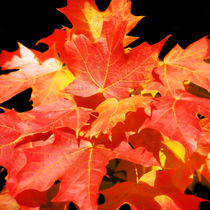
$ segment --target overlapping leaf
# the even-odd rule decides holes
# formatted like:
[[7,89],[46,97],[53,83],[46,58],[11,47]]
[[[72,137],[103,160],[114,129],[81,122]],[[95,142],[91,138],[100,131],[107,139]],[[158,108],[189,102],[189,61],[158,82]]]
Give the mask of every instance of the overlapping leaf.
[[76,104],[73,100],[63,99],[62,98],[52,104],[40,106],[26,113],[19,114],[19,115],[23,120],[27,119],[26,121],[29,128],[31,128],[36,129],[36,133],[41,132],[46,132],[50,130],[51,128],[68,127],[72,129],[78,134],[81,128],[85,125],[89,118],[89,116],[92,110],[87,108],[79,107]]
[[52,104],[39,106],[30,111],[23,113],[18,113],[12,110],[5,110],[4,114],[0,115],[1,123],[0,122],[1,138],[1,146],[2,148],[8,145],[17,143],[26,136],[31,135],[38,133],[42,133],[50,131],[53,128],[68,127],[74,130],[77,135],[82,127],[85,125],[89,118],[89,114],[93,110],[81,107],[77,107],[77,106],[73,100],[63,99],[62,98],[56,102]]
[[[54,199],[54,201],[73,201],[82,209],[97,209],[98,189],[102,178],[106,172],[105,168],[109,160],[115,158],[122,158],[136,163],[146,165],[144,166],[158,165],[158,163],[150,152],[147,151],[143,148],[139,148],[134,150],[126,143],[121,143],[118,147],[113,150],[107,148],[100,144],[95,146],[89,142],[84,140],[80,141],[79,146],[75,135],[71,134],[68,130],[59,130],[55,131],[55,141],[51,144],[45,146],[24,150],[27,161],[27,163],[22,170],[16,176],[17,184],[14,184],[13,177],[9,177],[8,184],[13,195],[16,195],[25,190],[30,189],[44,191],[48,189],[57,179],[61,179],[61,183],[59,192]],[[78,160],[80,160],[80,164],[78,164]]]
[[[3,69],[20,69],[17,71],[11,73],[7,75],[2,75],[0,78],[0,82],[1,96],[0,101],[3,102],[9,99],[15,95],[19,93],[28,88],[33,88],[33,93],[32,97],[34,105],[38,105],[42,104],[51,103],[55,101],[59,98],[59,92],[69,85],[72,81],[74,77],[71,73],[57,58],[49,56],[45,61],[40,63],[38,56],[37,58],[38,53],[35,53],[27,48],[20,44],[19,43],[19,48],[16,53],[12,53],[12,56],[10,60],[4,62],[4,58],[0,64]],[[3,57],[8,57],[10,53],[5,51],[0,55]],[[48,56],[51,54],[47,52]],[[41,54],[38,55],[41,57]]]
[[75,77],[74,82],[70,84],[66,90],[69,93],[84,97],[90,96],[100,92],[102,92],[106,98],[109,97],[114,97],[118,99],[129,97],[129,91],[138,87],[147,80],[152,70],[157,63],[158,53],[165,41],[164,40],[157,44],[151,45],[145,43],[127,52],[124,51],[122,42],[125,32],[126,22],[122,22],[115,27],[116,22],[113,18],[112,20],[104,24],[101,38],[95,43],[91,42],[84,35],[80,35],[71,39],[66,42],[66,49],[68,56],[68,67]]
[[167,136],[171,139],[176,140],[180,142],[185,146],[190,156],[196,149],[198,139],[201,137],[202,131],[197,118],[196,117],[196,113],[199,113],[199,107],[209,107],[209,103],[208,99],[202,99],[191,95],[185,92],[176,92],[178,93],[176,98],[168,97],[169,96],[162,97],[158,99],[154,102],[154,109],[152,112],[152,116],[147,126],[160,130],[163,134]]
[[145,108],[145,110],[150,109],[149,104],[151,101],[151,99],[139,95],[137,96],[132,97],[124,99],[123,99],[119,101],[114,98],[110,98],[101,103],[94,111],[99,113],[99,115],[95,121],[93,122],[91,127],[90,134],[91,137],[97,135],[99,132],[106,133],[110,134],[112,128],[119,122],[124,122],[126,118],[126,114],[129,112],[134,112],[138,109],[143,108]]
[[[127,203],[134,209],[178,209],[185,209],[190,208],[195,210],[199,208],[198,205],[203,199],[196,197],[192,195],[185,195],[183,191],[181,191],[174,186],[173,181],[175,172],[172,169],[167,171],[152,171],[147,173],[141,177],[138,183],[128,181],[123,183],[117,184],[113,187],[109,189],[101,191],[101,192],[105,197],[106,202],[99,207],[99,209],[114,209],[119,208],[122,204]],[[174,190],[171,190],[172,185]]]
[[[68,0],[67,6],[58,10],[65,14],[68,19],[72,22],[73,26],[72,31],[76,34],[84,34],[88,38],[93,41],[97,40],[101,36],[101,32],[103,25],[104,21],[107,21],[113,18],[117,18],[119,23],[122,21],[127,21],[127,25],[126,32],[127,34],[133,28],[142,17],[143,16],[135,16],[130,13],[131,6],[131,2],[124,0],[120,1],[116,0],[111,1],[109,6],[106,11],[102,12],[99,11],[94,0],[84,0],[80,1],[72,0]],[[136,39],[135,37],[125,36],[124,45],[125,46]]]
[[177,88],[178,89],[184,89],[183,82],[189,80],[197,85],[201,86],[207,90],[209,90],[210,86],[210,73],[209,68],[210,70],[210,64],[204,60],[208,57],[207,53],[209,46],[209,40],[205,37],[200,40],[194,43],[189,46],[184,50],[178,45],[175,46],[164,59],[155,70],[156,78],[161,82],[164,87],[160,87],[161,91],[161,94],[170,94],[174,95]]

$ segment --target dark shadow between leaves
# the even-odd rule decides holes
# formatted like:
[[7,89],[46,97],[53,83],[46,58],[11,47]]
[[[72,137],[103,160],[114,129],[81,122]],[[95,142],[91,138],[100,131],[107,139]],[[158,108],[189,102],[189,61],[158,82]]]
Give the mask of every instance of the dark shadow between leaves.
[[29,88],[16,95],[10,99],[0,104],[0,108],[1,107],[9,109],[13,109],[18,112],[23,112],[28,111],[32,109],[33,109],[32,103],[33,104],[32,100],[30,100],[32,92],[32,88]]
[[0,166],[0,191],[2,191],[2,189],[3,189],[6,182],[6,179],[5,179],[7,175],[7,171],[6,168],[5,168],[2,166]]
[[120,210],[131,210],[131,208],[129,204],[126,203],[122,205],[119,209]]

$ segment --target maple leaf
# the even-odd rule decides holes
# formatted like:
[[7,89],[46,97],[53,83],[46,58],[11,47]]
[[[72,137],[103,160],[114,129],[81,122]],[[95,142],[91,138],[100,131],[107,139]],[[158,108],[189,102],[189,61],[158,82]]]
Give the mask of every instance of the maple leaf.
[[[31,149],[25,149],[23,151],[27,160],[27,163],[21,171],[15,177],[18,183],[14,184],[14,177],[10,176],[8,178],[7,184],[13,196],[15,196],[28,189],[43,191],[47,190],[56,180],[60,179],[61,181],[59,192],[53,200],[54,201],[73,201],[82,209],[96,209],[97,207],[98,189],[101,181],[106,172],[106,166],[110,159],[119,158],[125,159],[133,162],[147,166],[154,165],[159,165],[157,161],[153,158],[152,153],[148,152],[143,148],[139,148],[134,150],[126,143],[122,142],[119,146],[112,150],[101,144],[94,145],[87,141],[81,140],[78,147],[78,142],[75,135],[65,129],[55,130],[55,141],[51,144],[40,147],[36,147]],[[78,166],[78,160],[80,160],[80,164]]]
[[[78,107],[75,102],[76,101],[72,100],[60,98],[59,100],[58,100],[54,103],[48,105],[44,105],[37,107],[32,110],[27,112],[28,113],[22,113],[18,115],[23,119],[21,120],[26,120],[27,126],[31,129],[27,130],[27,136],[29,132],[30,131],[31,134],[41,132],[46,132],[54,128],[64,127],[68,127],[72,129],[76,132],[76,135],[78,135],[81,128],[85,125],[89,118],[92,111],[92,109],[90,109],[82,107]],[[25,133],[26,134],[26,130]]]
[[141,147],[145,147],[148,151],[152,152],[154,156],[161,164],[161,165],[164,169],[168,169],[175,168],[182,166],[186,167],[185,165],[187,160],[185,147],[179,142],[174,140],[172,140],[164,136],[157,130],[150,128],[144,128],[138,133],[129,136],[129,143],[135,148]]
[[1,140],[0,147],[1,149],[7,146],[11,145],[15,145],[21,142],[25,137],[40,133],[45,133],[51,131],[52,128],[68,127],[74,130],[77,136],[82,127],[85,125],[89,118],[89,114],[93,111],[89,109],[81,107],[78,107],[73,100],[61,99],[52,104],[39,106],[27,112],[22,113],[18,113],[12,110],[5,109],[5,113],[0,114],[1,123],[0,121]]
[[[0,88],[2,92],[0,99],[0,102],[3,102],[7,100],[17,94],[28,88],[33,88],[32,99],[35,106],[42,104],[51,103],[55,101],[59,98],[59,92],[64,89],[72,82],[74,77],[68,69],[58,59],[51,57],[51,56],[42,63],[37,56],[39,54],[40,57],[43,57],[37,52],[35,53],[27,48],[20,44],[19,45],[19,49],[14,53],[13,51],[11,59],[3,63],[1,62],[2,69],[19,69],[19,71],[13,72],[7,75],[2,75],[0,78]],[[9,52],[4,51],[1,53],[1,57],[8,57]]]
[[[76,34],[83,34],[87,37],[92,41],[95,41],[100,38],[103,25],[104,21],[108,21],[113,18],[117,17],[119,25],[123,20],[128,22],[126,29],[126,35],[137,23],[137,22],[143,18],[143,16],[135,16],[130,13],[131,3],[127,0],[117,1],[119,0],[112,0],[108,8],[103,12],[99,11],[94,0],[83,0],[79,1],[73,0],[68,0],[67,6],[63,8],[57,9],[61,12],[65,14],[67,18],[71,21],[73,25],[72,32]],[[125,36],[124,42],[124,46],[126,46],[130,43],[137,39],[135,38],[137,37]]]
[[114,98],[109,98],[104,101],[98,105],[94,111],[99,113],[99,115],[96,120],[92,123],[90,131],[90,137],[97,135],[99,132],[106,133],[110,134],[111,129],[119,122],[124,122],[126,118],[126,114],[129,112],[133,112],[137,111],[137,109],[141,108],[145,108],[148,114],[150,108],[148,103],[152,102],[150,98],[142,97],[141,95],[137,95],[137,96],[132,97],[120,100],[120,101]]
[[[172,181],[174,174],[174,170],[166,170],[162,171],[152,171],[145,174],[139,179],[138,183],[133,182],[129,181],[117,184],[110,188],[100,192],[105,196],[105,203],[99,206],[99,210],[108,209],[114,209],[119,208],[122,204],[127,203],[134,209],[177,209],[175,210],[182,209],[188,209],[186,208],[194,209],[198,209],[199,203],[204,200],[202,199],[191,195],[187,195],[182,191],[178,189],[174,186]],[[173,185],[173,191],[170,190]]]
[[162,46],[166,42],[164,40],[154,45],[151,45],[144,43],[126,53],[123,48],[122,42],[125,32],[126,22],[122,22],[119,26],[115,27],[116,22],[114,18],[110,21],[104,23],[102,34],[101,38],[95,43],[93,43],[84,36],[80,35],[69,40],[65,43],[68,56],[67,64],[69,69],[75,76],[75,80],[66,88],[66,92],[76,95],[84,97],[90,96],[102,92],[106,98],[109,97],[114,97],[118,99],[127,98],[129,95],[129,91],[140,86],[147,78],[156,64],[158,59],[158,54]]
[[[40,58],[41,57],[41,61],[47,60],[46,59],[47,55],[49,59],[50,56],[54,57],[59,57],[60,61],[62,58],[62,62],[66,61],[65,60],[66,54],[65,46],[65,42],[69,39],[69,37],[73,35],[72,30],[71,30],[68,28],[63,26],[62,29],[55,29],[53,33],[50,36],[43,38],[36,43],[36,45],[43,43],[48,45],[49,49],[41,56],[39,56],[39,60]],[[55,54],[57,51],[57,56],[55,56]],[[46,55],[46,56],[43,55],[47,54]],[[54,53],[54,56],[53,55]]]
[[54,140],[51,135],[51,128],[68,127],[73,129],[77,137],[82,126],[86,123],[89,118],[90,109],[79,107],[77,107],[73,101],[61,99],[58,102],[53,104],[40,106],[28,112],[24,113],[18,113],[12,110],[5,110],[5,113],[0,115],[1,122],[0,123],[0,135],[1,139],[0,146],[0,164],[9,170],[13,170],[18,171],[16,166],[14,164],[14,158],[17,162],[18,160],[17,156],[20,157],[20,163],[18,163],[18,168],[24,167],[25,161],[22,153],[14,149],[15,147],[24,148],[31,148],[51,144]]
[[[140,131],[140,133],[134,134],[129,137],[129,143],[131,143],[134,148],[138,148],[138,146],[145,147],[148,151],[153,152],[154,156],[158,160],[159,160],[161,164],[164,169],[177,169],[176,176],[174,174],[174,182],[180,190],[184,190],[181,183],[186,182],[191,183],[192,179],[190,175],[194,174],[194,172],[198,173],[200,177],[203,176],[207,179],[209,179],[208,167],[209,157],[208,159],[209,147],[208,140],[204,140],[198,141],[198,149],[192,154],[191,159],[187,158],[186,152],[186,148],[182,144],[177,141],[171,140],[165,137],[160,135],[159,131],[149,128],[145,128]],[[184,174],[184,179],[182,178]]]
[[149,127],[154,128],[162,132],[166,136],[173,140],[176,140],[183,144],[186,148],[189,156],[196,150],[197,146],[197,142],[201,136],[202,131],[197,118],[196,117],[196,113],[199,113],[199,107],[206,107],[206,110],[208,110],[209,104],[208,99],[203,98],[199,98],[188,93],[183,91],[178,91],[175,98],[168,96],[166,96],[155,99],[153,104],[155,108],[152,111],[151,117],[149,121],[145,123],[145,127]]
[[[159,67],[154,69],[154,73],[156,81],[160,81],[159,88],[157,83],[156,85],[158,89],[160,89],[161,94],[167,95],[169,94],[174,96],[176,89],[180,89],[184,90],[184,81],[189,81],[194,83],[197,85],[201,86],[207,90],[210,90],[210,67],[209,63],[205,62],[205,59],[208,58],[207,52],[209,47],[210,41],[205,37],[195,42],[183,50],[179,45],[176,45],[168,54],[164,59],[164,60],[159,62]],[[162,88],[160,84],[163,84]]]
[[[46,132],[50,130],[49,127],[44,126],[40,127],[39,126],[29,127],[30,123],[29,122],[22,119],[23,115],[12,110],[4,110],[6,111],[2,114],[0,116],[1,121],[0,126],[0,132],[1,130],[0,138],[1,136],[0,149],[1,153],[0,158],[1,165],[3,165],[6,167],[4,162],[9,163],[10,159],[10,157],[13,157],[13,148],[22,141],[23,141],[26,136],[36,133],[39,131],[42,132]],[[4,157],[7,155],[7,158]]]

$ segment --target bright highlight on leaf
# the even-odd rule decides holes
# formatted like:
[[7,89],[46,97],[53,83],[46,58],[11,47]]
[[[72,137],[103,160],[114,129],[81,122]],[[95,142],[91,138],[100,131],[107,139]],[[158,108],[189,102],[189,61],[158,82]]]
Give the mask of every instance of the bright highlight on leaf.
[[[14,70],[7,74],[0,75],[0,103],[5,102],[28,88],[32,89],[31,99],[33,103],[33,109],[22,113],[1,107],[0,120],[0,163],[7,171],[6,184],[0,194],[0,209],[54,209],[65,210],[72,201],[77,208],[83,210],[118,209],[123,205],[129,205],[131,209],[174,209],[178,210],[191,209],[199,209],[199,203],[205,200],[195,196],[185,194],[186,188],[194,190],[195,178],[205,185],[209,187],[210,119],[210,86],[209,39],[205,37],[183,49],[177,44],[161,62],[158,57],[163,46],[167,41],[168,37],[157,43],[152,45],[145,43],[133,48],[125,48],[138,38],[127,35],[143,17],[131,15],[131,2],[127,0],[112,0],[108,8],[104,12],[99,11],[94,0],[68,0],[66,7],[59,9],[69,20],[73,25],[72,29],[65,27],[56,30],[48,37],[42,39],[37,43],[44,43],[48,45],[48,50],[42,53],[28,48],[19,43],[19,49],[14,52],[3,51],[0,55],[0,66],[3,71]],[[105,198],[103,204],[98,205],[99,192]]]

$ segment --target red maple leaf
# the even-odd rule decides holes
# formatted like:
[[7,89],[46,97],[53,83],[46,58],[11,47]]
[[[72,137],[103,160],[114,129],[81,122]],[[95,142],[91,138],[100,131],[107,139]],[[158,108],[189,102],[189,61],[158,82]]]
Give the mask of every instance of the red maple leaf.
[[129,52],[125,52],[122,42],[125,35],[125,29],[127,24],[124,20],[116,27],[116,22],[114,18],[110,21],[104,23],[100,39],[95,44],[82,35],[73,37],[65,43],[68,56],[67,64],[69,69],[74,74],[75,80],[66,89],[67,92],[75,95],[86,97],[102,92],[106,98],[109,97],[114,97],[118,99],[127,98],[129,95],[129,91],[140,86],[140,85],[145,83],[151,73],[152,69],[157,65],[158,58],[158,54],[165,41],[164,40],[157,44],[151,45],[145,43],[133,49],[129,50]]
[[170,139],[179,141],[185,146],[188,151],[189,155],[190,155],[196,150],[197,146],[197,142],[201,136],[202,131],[195,113],[199,113],[201,107],[209,107],[209,103],[207,99],[201,98],[196,97],[192,95],[182,91],[179,92],[177,92],[177,96],[174,98],[167,96],[156,99],[153,104],[154,105],[154,109],[152,112],[150,120],[145,125],[159,130],[165,135],[169,137]]
[[205,37],[188,46],[184,51],[178,44],[173,48],[164,59],[163,61],[160,61],[159,66],[155,68],[153,73],[155,76],[156,81],[160,81],[159,86],[158,83],[154,84],[161,94],[168,95],[174,95],[177,89],[181,89],[184,90],[184,82],[187,81],[193,82],[197,85],[201,86],[207,90],[209,90],[210,82],[209,77],[210,79],[209,63],[205,61],[208,56],[207,51],[210,45],[209,40]]
[[[29,149],[24,149],[23,152],[27,161],[27,162],[20,172],[13,177],[12,175],[8,177],[8,186],[13,196],[15,196],[24,191],[30,189],[41,191],[46,191],[56,180],[60,179],[61,181],[59,192],[53,200],[56,201],[74,201],[81,209],[97,209],[97,202],[99,186],[103,177],[106,173],[106,166],[109,160],[116,158],[121,158],[140,164],[147,166],[155,165],[159,165],[151,153],[145,150],[145,148],[139,148],[134,150],[126,143],[122,143],[113,150],[106,147],[102,144],[95,145],[88,141],[80,140],[79,145],[75,135],[71,134],[68,130],[64,130],[55,130],[55,138],[54,142],[44,146],[40,146]],[[80,164],[77,163],[79,159]]]
[[[95,112],[96,112],[100,113],[96,120],[92,123],[90,131],[90,136],[92,137],[96,135],[101,132],[105,134],[106,133],[110,134],[112,128],[114,128],[117,123],[121,122],[123,123],[126,119],[126,115],[130,112],[134,112],[141,108],[144,108],[146,113],[150,112],[150,108],[149,103],[151,102],[151,98],[142,97],[141,95],[139,95],[132,97],[124,99],[123,99],[119,101],[114,98],[111,98],[107,99],[101,103],[97,108],[96,106]],[[142,113],[142,117],[144,113]]]
[[167,170],[165,171],[152,171],[147,173],[141,177],[138,183],[133,182],[129,181],[117,184],[109,189],[101,191],[101,192],[105,197],[106,202],[99,207],[100,210],[104,209],[115,209],[126,203],[130,205],[132,209],[165,209],[174,209],[174,210],[191,208],[192,209],[198,209],[198,204],[204,200],[193,195],[187,195],[185,194],[173,185],[173,178],[175,172],[172,170]]

